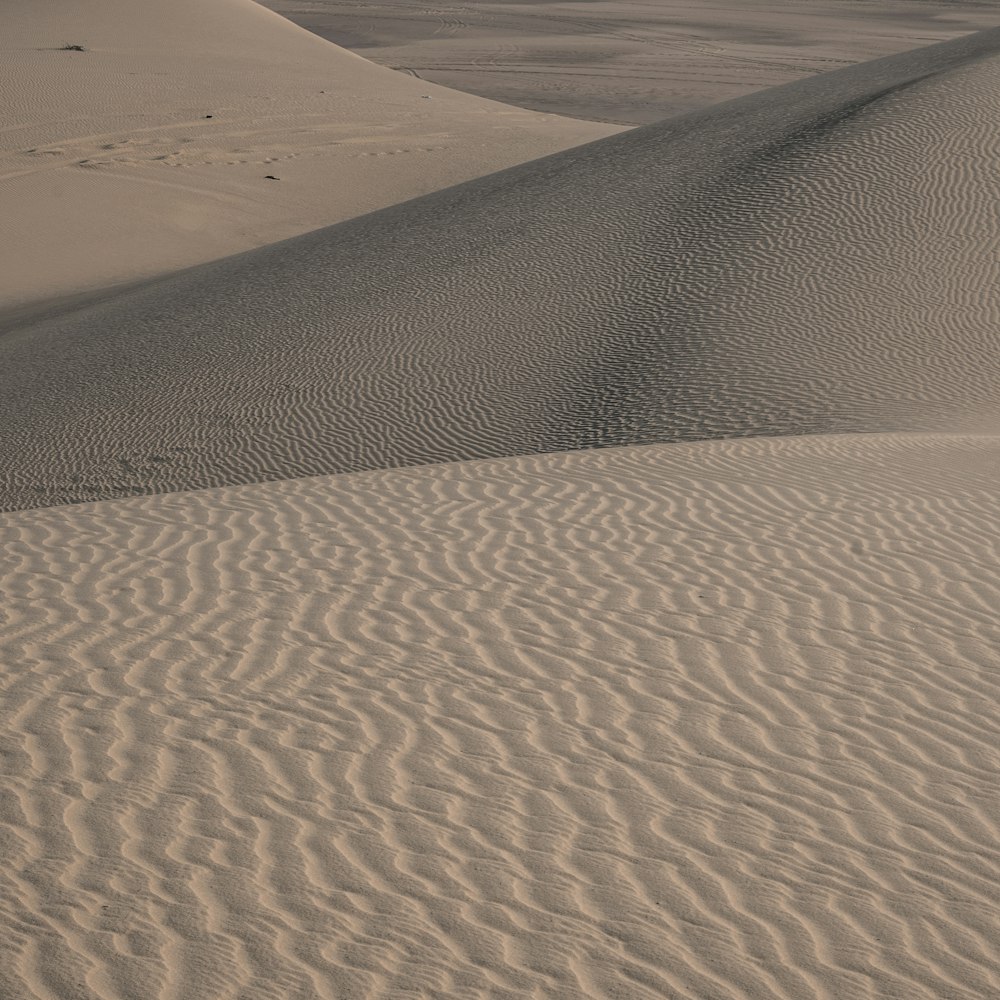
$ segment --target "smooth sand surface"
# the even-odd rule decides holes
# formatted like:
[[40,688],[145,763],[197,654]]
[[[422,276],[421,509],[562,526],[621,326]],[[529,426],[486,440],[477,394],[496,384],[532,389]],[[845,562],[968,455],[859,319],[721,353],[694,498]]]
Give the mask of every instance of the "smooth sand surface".
[[[3,238],[0,242],[0,309],[155,275],[269,243],[605,135],[610,127],[556,118],[457,93],[381,68],[325,41],[248,0],[4,0],[0,44],[0,194]],[[61,51],[65,44],[81,44],[87,52]]]
[[1000,589],[997,578],[1000,438],[876,435],[712,442],[466,463],[116,501],[0,516],[5,564],[2,836],[0,993],[5,998],[329,998],[476,997],[979,1000],[1000,994]]
[[1000,29],[822,76],[608,139],[306,236],[188,272],[55,321],[27,327],[0,339],[0,505],[9,509],[388,466],[599,446],[736,436],[893,430],[995,429],[1000,388],[1000,314],[992,290],[1000,280],[996,202],[1000,173],[995,111],[1000,84]]
[[425,0],[264,0],[266,5],[316,33],[355,50],[374,61],[452,87],[522,106],[585,118],[643,124],[804,76],[875,58],[996,25],[1000,19],[1000,3],[978,0],[749,0],[706,3],[689,0],[573,0],[530,2],[502,0],[465,0],[461,3],[429,3]]

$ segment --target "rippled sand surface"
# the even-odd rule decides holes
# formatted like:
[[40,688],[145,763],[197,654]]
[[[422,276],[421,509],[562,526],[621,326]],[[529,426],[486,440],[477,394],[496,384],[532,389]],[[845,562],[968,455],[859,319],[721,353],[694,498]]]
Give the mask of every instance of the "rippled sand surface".
[[787,86],[580,148],[329,229],[183,274],[59,320],[27,327],[0,342],[0,502],[9,509],[333,472],[589,447],[752,435],[979,428],[995,416],[1000,383],[997,303],[986,291],[998,283],[996,200],[1000,158],[993,112],[1000,82],[1000,29]]
[[4,515],[3,758],[0,991],[9,997],[484,997],[939,998],[981,1000],[1000,991],[1000,646],[997,536],[1000,438],[878,435],[714,442],[496,460],[170,495]]
[[[0,315],[0,1000],[401,1000],[405,998],[689,998],[693,1000],[980,1000],[1000,994],[1000,309],[997,304],[1000,29],[792,85],[582,147],[349,222],[116,293],[98,287]],[[88,273],[94,241],[62,247]]]

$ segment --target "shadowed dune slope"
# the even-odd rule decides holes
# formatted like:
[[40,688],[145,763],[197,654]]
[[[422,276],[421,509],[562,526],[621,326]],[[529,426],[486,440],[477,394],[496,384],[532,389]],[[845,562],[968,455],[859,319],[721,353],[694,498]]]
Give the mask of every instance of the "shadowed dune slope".
[[0,340],[0,500],[7,509],[436,461],[696,438],[906,429],[969,429],[994,424],[1000,381],[1000,311],[996,297],[1000,144],[994,114],[1000,83],[1000,28],[757,94],[701,113],[626,133],[340,225],[180,274],[90,308],[14,332]]
[[5,1000],[53,997],[361,998],[460,997],[971,1000],[1000,995],[1000,645],[996,523],[1000,513],[1000,438],[970,436],[871,436],[724,441],[526,457],[147,497],[1,516],[4,567],[2,836],[0,990]]

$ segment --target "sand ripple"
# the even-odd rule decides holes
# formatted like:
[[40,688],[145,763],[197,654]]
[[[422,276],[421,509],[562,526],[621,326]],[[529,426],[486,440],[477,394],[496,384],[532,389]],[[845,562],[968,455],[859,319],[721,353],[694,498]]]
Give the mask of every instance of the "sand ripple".
[[0,506],[10,509],[322,473],[599,446],[752,435],[995,428],[1000,380],[996,201],[1000,192],[995,107],[1000,82],[1000,29],[809,80],[587,146],[342,225],[191,272],[0,340]]
[[1000,993],[1000,714],[997,549],[999,446],[993,438],[865,436],[726,442],[524,458],[235,488],[7,515],[1,519],[5,569],[0,896],[2,997],[537,997],[942,998],[977,1000]]

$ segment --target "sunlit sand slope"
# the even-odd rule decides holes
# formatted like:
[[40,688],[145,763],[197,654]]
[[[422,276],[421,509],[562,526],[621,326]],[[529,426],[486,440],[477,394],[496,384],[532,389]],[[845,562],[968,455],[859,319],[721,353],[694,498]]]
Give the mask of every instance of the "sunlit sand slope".
[[[609,128],[529,112],[455,92],[378,67],[319,38],[247,0],[4,0],[0,36],[0,195],[3,239],[0,243],[0,307],[159,274],[285,238],[608,134]],[[82,46],[86,52],[63,51],[65,44]]]
[[1000,377],[996,192],[1000,183],[1000,153],[994,112],[1000,86],[1000,29],[805,81],[549,158],[360,219],[199,269],[0,340],[0,504],[12,508],[423,462],[707,437],[995,426]]
[[982,999],[1000,994],[1000,588],[997,581],[1000,451],[998,438],[872,436],[760,440],[598,451],[305,480],[5,515],[3,759],[0,992],[6,1000],[34,998],[514,997]]

